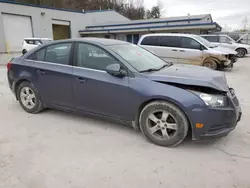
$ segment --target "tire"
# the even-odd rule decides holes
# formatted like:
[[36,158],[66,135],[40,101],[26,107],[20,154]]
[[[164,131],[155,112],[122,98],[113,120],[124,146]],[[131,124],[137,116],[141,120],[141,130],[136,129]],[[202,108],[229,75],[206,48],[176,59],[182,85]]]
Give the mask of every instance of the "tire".
[[245,57],[246,53],[247,53],[245,49],[241,48],[235,50],[238,52],[237,56],[241,58]]
[[[141,113],[139,118],[139,122],[140,128],[145,137],[152,142],[157,145],[169,147],[177,146],[179,144],[186,138],[188,132],[189,126],[188,120],[183,112],[177,106],[165,101],[155,101],[145,106]],[[155,118],[158,119],[151,120]],[[158,123],[155,122],[158,121]],[[164,121],[161,120],[166,120]]]
[[43,105],[39,94],[36,88],[30,83],[25,81],[26,82],[22,82],[18,87],[17,92],[17,98],[21,106],[26,112],[34,114],[38,113],[43,110]]
[[214,70],[217,70],[218,68],[218,66],[216,62],[214,62],[216,61],[210,58],[208,59],[207,59],[203,62],[203,66],[206,67],[210,68]]

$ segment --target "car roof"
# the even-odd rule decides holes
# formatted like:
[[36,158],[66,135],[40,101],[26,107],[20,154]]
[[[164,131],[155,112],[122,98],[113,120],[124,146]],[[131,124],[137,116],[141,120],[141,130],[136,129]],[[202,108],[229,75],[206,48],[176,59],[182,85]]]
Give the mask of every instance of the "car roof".
[[128,44],[132,44],[124,41],[112,39],[97,38],[93,37],[84,37],[84,38],[69,39],[63,40],[59,40],[51,42],[53,43],[48,43],[51,44],[66,42],[88,42],[98,44],[105,45],[109,46],[107,45],[117,45]]
[[155,36],[181,36],[190,37],[194,37],[198,35],[190,34],[176,33],[155,33],[153,34],[147,34],[142,36],[142,37]]
[[224,34],[203,34],[200,36],[227,36],[228,38],[228,35]]

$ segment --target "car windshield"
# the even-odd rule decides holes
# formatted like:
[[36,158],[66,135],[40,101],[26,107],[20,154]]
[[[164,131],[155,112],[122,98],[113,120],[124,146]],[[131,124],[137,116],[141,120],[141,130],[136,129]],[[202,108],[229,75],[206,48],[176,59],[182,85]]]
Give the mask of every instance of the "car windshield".
[[195,37],[194,35],[194,38],[205,46],[209,48],[212,48],[217,47],[204,38],[200,36],[196,35]]
[[139,72],[147,72],[147,70],[149,70],[148,73],[151,70],[158,70],[164,67],[172,65],[171,63],[168,63],[164,61],[160,58],[148,51],[142,48],[132,44],[128,44],[124,45],[114,45],[110,46],[111,49],[120,56],[124,59]]

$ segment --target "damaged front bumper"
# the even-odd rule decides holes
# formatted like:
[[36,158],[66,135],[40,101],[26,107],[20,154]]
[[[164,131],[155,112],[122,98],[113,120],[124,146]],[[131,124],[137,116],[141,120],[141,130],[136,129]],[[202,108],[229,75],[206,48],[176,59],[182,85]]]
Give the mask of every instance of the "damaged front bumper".
[[228,94],[228,98],[230,105],[231,106],[220,108],[209,108],[201,109],[196,112],[200,113],[196,116],[198,118],[194,121],[197,122],[202,122],[204,123],[204,127],[200,129],[193,126],[193,140],[203,140],[216,138],[221,137],[228,135],[231,131],[235,129],[242,116],[242,111],[239,102],[237,98],[234,94],[234,90],[230,88],[230,93]]

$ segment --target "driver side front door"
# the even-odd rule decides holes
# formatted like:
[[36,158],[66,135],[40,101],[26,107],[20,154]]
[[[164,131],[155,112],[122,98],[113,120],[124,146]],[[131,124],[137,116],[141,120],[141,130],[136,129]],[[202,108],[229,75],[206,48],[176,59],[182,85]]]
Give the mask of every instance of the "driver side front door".
[[81,111],[89,112],[106,116],[113,117],[121,119],[125,119],[128,112],[129,104],[129,77],[126,76],[121,78],[112,76],[105,71],[107,65],[111,64],[120,63],[113,56],[103,49],[97,46],[91,44],[83,43],[77,43],[75,49],[74,59],[73,76],[73,86],[74,104],[75,108]]

